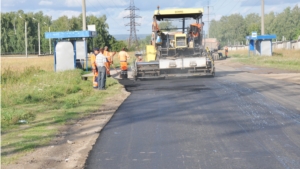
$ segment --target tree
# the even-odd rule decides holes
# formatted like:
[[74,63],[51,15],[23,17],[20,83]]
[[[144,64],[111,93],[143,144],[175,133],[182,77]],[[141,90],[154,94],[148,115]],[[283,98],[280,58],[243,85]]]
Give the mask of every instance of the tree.
[[160,30],[170,31],[174,30],[175,27],[176,29],[175,25],[174,27],[170,21],[163,21],[159,23],[159,26]]
[[[249,36],[253,30],[259,33],[261,32],[261,19],[259,15],[260,14],[252,13],[244,17],[239,14],[235,14],[228,16],[222,16],[219,21],[213,20],[211,22],[209,30],[210,30],[210,36],[218,39],[221,45],[222,46],[227,45],[234,44],[234,41],[240,42],[245,40],[245,36]],[[300,9],[297,4],[292,10],[289,6],[282,12],[278,14],[271,12],[269,14],[265,14],[265,34],[276,34],[280,39],[283,35],[287,40],[297,39],[300,35]]]
[[269,14],[265,14],[265,33],[268,34],[274,34],[274,33],[276,29],[276,24],[275,26],[276,22],[275,21],[276,17],[274,12],[270,12]]
[[[21,9],[17,12],[1,13],[1,53],[25,53],[25,20],[27,24],[28,52],[31,53],[37,53],[38,49],[38,23],[40,23],[41,50],[42,53],[49,53],[49,43],[48,39],[45,39],[45,32],[49,32],[48,28],[51,27],[51,31],[71,31],[82,30],[82,14],[77,17],[68,18],[67,16],[62,16],[55,20],[52,20],[51,16],[44,15],[42,11],[35,13],[30,12],[25,14]],[[94,38],[90,38],[88,41],[88,51],[92,51],[93,47],[102,47],[107,46],[115,51],[119,51],[123,47],[127,45],[122,41],[117,41],[108,31],[109,27],[106,21],[106,17],[105,15],[97,17],[92,15],[87,16],[87,24],[95,24],[98,36]]]
[[258,14],[252,13],[246,16],[244,20],[245,20],[246,31],[246,35],[250,36],[252,32],[255,31],[258,33],[262,32],[261,31],[261,18]]

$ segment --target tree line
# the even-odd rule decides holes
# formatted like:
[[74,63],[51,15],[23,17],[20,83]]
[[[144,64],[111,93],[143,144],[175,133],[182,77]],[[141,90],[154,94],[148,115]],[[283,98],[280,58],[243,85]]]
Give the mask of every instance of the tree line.
[[[25,21],[27,24],[27,29],[28,53],[38,53],[38,22],[40,25],[41,53],[49,53],[49,40],[45,38],[45,32],[49,32],[49,27],[51,32],[66,31],[75,31],[82,30],[82,15],[75,17],[69,18],[66,16],[62,16],[53,21],[51,16],[44,15],[42,11],[35,13],[30,12],[25,14],[22,10],[15,12],[1,13],[1,54],[18,53],[25,53]],[[89,38],[88,43],[88,51],[92,51],[93,47],[102,47],[107,46],[113,51],[120,51],[122,47],[126,47],[125,41],[117,41],[108,31],[109,27],[106,21],[106,16],[104,15],[98,17],[93,15],[91,15],[86,18],[87,25],[96,25],[96,29],[98,36],[94,38]],[[53,54],[53,40],[51,43]]]
[[[257,31],[258,35],[261,33],[261,18],[259,14],[254,13],[250,13],[244,17],[240,14],[233,14],[229,16],[223,16],[219,21],[213,20],[211,21],[209,30],[210,38],[217,38],[222,46],[227,45],[232,45],[237,44],[242,42],[245,44],[246,40],[245,36],[250,36],[253,31]],[[286,40],[296,40],[300,35],[300,9],[297,4],[294,8],[288,7],[281,13],[277,13],[271,12],[265,15],[265,25],[264,23],[265,30],[265,34],[276,34],[278,40],[282,40],[283,38]]]

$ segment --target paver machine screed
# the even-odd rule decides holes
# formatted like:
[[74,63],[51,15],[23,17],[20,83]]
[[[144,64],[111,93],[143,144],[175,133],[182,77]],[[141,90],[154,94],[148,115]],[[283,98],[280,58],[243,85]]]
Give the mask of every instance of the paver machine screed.
[[[158,78],[163,78],[173,76],[200,76],[207,75],[214,76],[215,72],[214,62],[210,54],[211,53],[208,48],[206,50],[203,44],[203,29],[204,23],[202,22],[203,8],[170,9],[166,10],[159,10],[159,6],[158,9],[154,12],[152,28],[152,36],[151,45],[146,45],[146,54],[142,62],[135,62],[133,69],[133,76],[135,79]],[[175,27],[165,29],[161,29],[157,26],[159,21],[175,22],[176,21],[180,23]]]

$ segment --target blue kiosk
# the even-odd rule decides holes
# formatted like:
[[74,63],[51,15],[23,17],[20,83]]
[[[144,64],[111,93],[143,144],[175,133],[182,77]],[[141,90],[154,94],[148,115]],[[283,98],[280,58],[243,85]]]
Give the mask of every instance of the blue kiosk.
[[272,39],[276,39],[276,35],[257,35],[257,33],[256,32],[252,32],[252,36],[247,36],[246,38],[249,42],[249,56],[251,51],[255,55],[268,56],[272,56]]
[[82,39],[85,38],[92,38],[97,36],[97,32],[95,31],[69,31],[67,32],[46,32],[45,35],[46,39],[54,39],[54,70],[57,71],[71,70],[77,68],[83,68],[83,64],[78,64],[82,66],[78,66],[77,62],[82,63],[86,62],[86,69],[88,68],[87,65],[88,65],[87,46],[86,40]]

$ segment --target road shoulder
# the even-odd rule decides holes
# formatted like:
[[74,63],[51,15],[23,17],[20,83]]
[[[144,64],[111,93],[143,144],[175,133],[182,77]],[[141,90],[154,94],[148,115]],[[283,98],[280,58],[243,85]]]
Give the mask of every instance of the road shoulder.
[[233,68],[237,71],[247,72],[250,73],[258,75],[262,77],[288,82],[296,84],[300,84],[300,72],[296,71],[292,71],[279,69],[275,68],[261,67],[259,66],[249,65],[237,62],[234,61],[234,58],[229,58],[229,59],[218,61],[217,61],[216,65],[227,66]]
[[51,142],[49,146],[38,148],[33,152],[27,154],[14,163],[4,166],[0,168],[7,169],[11,168],[20,169],[24,169],[31,168],[29,169],[52,168],[62,168],[66,169],[71,168],[83,168],[87,157],[95,142],[104,126],[108,123],[118,108],[123,102],[130,94],[123,88],[121,93],[117,96],[112,96],[106,99],[104,103],[97,112],[92,113],[86,117],[77,121],[73,121],[64,126],[59,129],[59,133]]

